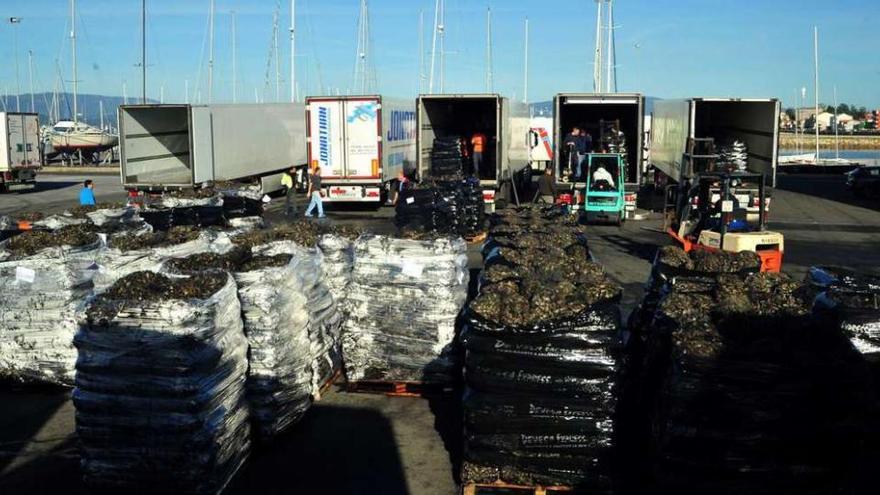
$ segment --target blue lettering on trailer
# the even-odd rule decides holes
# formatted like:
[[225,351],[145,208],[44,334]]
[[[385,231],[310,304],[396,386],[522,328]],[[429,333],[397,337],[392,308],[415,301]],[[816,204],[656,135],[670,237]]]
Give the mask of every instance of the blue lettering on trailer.
[[391,124],[388,130],[386,140],[390,142],[409,140],[414,140],[416,135],[415,126],[416,115],[414,111],[403,111],[395,110],[391,112]]
[[329,135],[329,111],[328,107],[318,107],[319,147],[319,161],[322,166],[329,166],[331,150]]

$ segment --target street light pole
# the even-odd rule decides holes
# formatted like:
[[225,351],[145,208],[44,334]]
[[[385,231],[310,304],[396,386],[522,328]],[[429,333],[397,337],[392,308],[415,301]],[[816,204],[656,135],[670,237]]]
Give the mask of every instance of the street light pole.
[[14,42],[15,62],[16,84],[16,111],[21,113],[20,98],[21,90],[19,74],[19,60],[18,53],[17,32],[16,25],[21,23],[22,18],[18,17],[10,17],[9,22],[12,26]]

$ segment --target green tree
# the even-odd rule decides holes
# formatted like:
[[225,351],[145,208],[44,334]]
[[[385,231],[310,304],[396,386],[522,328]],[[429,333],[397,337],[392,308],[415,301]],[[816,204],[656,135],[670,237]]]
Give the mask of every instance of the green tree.
[[787,115],[789,119],[793,121],[796,117],[796,113],[794,108],[786,108],[785,110],[785,114]]
[[838,109],[838,113],[849,114],[850,114],[854,111],[850,108],[850,106],[844,103],[843,103],[839,105]]

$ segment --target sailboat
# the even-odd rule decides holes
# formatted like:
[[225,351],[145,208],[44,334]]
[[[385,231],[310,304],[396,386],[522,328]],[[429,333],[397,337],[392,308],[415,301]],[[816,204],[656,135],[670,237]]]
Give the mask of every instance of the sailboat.
[[57,122],[50,131],[50,142],[55,152],[69,155],[90,156],[114,147],[118,144],[118,136],[109,133],[96,127],[78,121],[76,43],[76,0],[70,0],[71,30],[71,39],[73,83],[73,113],[72,120],[65,120]]
[[[815,152],[801,154],[782,156],[778,157],[778,163],[789,165],[813,165],[817,166],[826,165],[837,165],[841,166],[854,165],[854,163],[849,160],[839,157],[839,135],[835,129],[835,138],[837,151],[836,158],[820,158],[819,127],[818,119],[819,113],[819,69],[818,40],[818,27],[814,26],[814,66],[815,88],[815,120],[814,124],[815,136]],[[836,120],[837,108],[837,104],[836,87],[835,90],[835,107],[834,111]]]

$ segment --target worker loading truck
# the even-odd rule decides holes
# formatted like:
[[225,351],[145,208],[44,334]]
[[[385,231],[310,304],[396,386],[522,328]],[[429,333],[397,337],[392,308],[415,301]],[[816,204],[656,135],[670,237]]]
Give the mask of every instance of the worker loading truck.
[[420,95],[416,102],[417,126],[418,168],[419,180],[424,181],[434,177],[455,175],[471,176],[479,179],[487,209],[491,212],[495,207],[496,195],[507,201],[514,201],[516,197],[512,185],[521,182],[523,170],[529,162],[529,115],[527,105],[507,99],[496,94],[456,94],[452,95]]
[[634,211],[638,190],[640,186],[643,168],[642,136],[644,131],[644,110],[645,98],[639,94],[561,93],[555,96],[553,102],[554,151],[552,155],[559,189],[581,191],[586,187],[589,155],[595,153],[620,155],[624,166],[623,181],[624,195],[627,213]]

